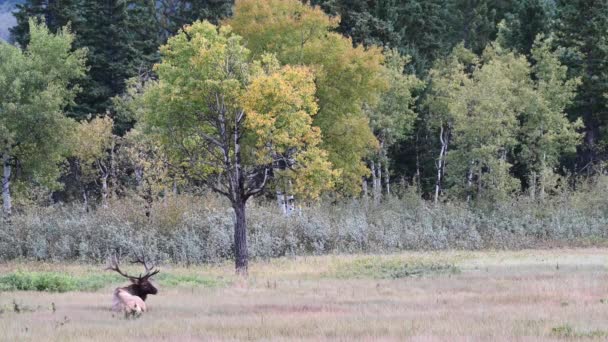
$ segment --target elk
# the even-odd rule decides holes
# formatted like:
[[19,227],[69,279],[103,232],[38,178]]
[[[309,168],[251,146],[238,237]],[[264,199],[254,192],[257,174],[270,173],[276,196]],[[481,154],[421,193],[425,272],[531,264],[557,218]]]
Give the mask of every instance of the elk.
[[112,311],[124,311],[127,318],[130,315],[139,315],[147,310],[145,302],[148,295],[155,295],[159,292],[151,281],[151,277],[159,273],[161,271],[155,268],[154,264],[150,267],[144,256],[139,257],[132,263],[140,263],[144,266],[145,272],[138,277],[129,275],[120,270],[118,257],[114,255],[109,260],[108,266],[105,270],[111,270],[116,272],[131,281],[131,284],[128,286],[116,288],[113,295]]

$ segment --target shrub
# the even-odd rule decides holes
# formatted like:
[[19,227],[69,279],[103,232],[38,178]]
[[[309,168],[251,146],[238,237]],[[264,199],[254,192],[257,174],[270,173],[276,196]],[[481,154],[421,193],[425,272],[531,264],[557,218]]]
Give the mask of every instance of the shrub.
[[[473,249],[488,248],[514,249],[543,245],[589,243],[602,244],[608,236],[608,198],[604,196],[608,182],[598,180],[594,186],[589,186],[581,192],[562,192],[543,201],[522,197],[489,206],[479,207],[462,203],[444,203],[436,205],[407,196],[386,198],[379,204],[357,200],[345,200],[339,203],[304,206],[299,211],[288,217],[282,215],[275,204],[256,200],[248,206],[249,245],[250,255],[254,258],[269,258],[287,255],[299,255],[333,253],[388,253],[401,250]],[[150,217],[146,216],[145,203],[123,199],[112,202],[109,208],[102,208],[86,213],[78,206],[31,207],[14,215],[10,223],[0,220],[0,261],[19,259],[51,261],[75,261],[93,263],[104,262],[109,255],[116,253],[124,255],[143,251],[156,260],[184,264],[217,263],[232,257],[233,235],[233,213],[228,204],[214,196],[198,197],[187,195],[169,197],[153,205]]]

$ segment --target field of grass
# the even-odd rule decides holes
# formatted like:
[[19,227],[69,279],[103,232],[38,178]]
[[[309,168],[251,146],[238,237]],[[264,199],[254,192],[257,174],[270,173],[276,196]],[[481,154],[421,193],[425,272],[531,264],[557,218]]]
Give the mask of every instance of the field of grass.
[[[510,252],[426,252],[379,256],[331,256],[288,258],[254,262],[250,265],[250,277],[246,280],[234,278],[231,264],[188,268],[163,267],[157,282],[161,291],[147,300],[149,311],[140,318],[127,320],[109,310],[112,289],[123,283],[119,277],[100,271],[103,266],[64,265],[25,263],[0,265],[0,341],[120,341],[124,340],[169,341],[226,341],[243,340],[288,341],[350,340],[483,341],[608,340],[608,249],[555,249]],[[44,289],[48,291],[24,291],[19,289]]]

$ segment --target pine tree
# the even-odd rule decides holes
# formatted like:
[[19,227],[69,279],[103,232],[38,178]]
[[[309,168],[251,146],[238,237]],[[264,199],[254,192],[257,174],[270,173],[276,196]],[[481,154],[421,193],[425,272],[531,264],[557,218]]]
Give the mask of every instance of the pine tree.
[[513,49],[525,54],[529,54],[535,41],[536,37],[540,34],[549,34],[551,29],[552,21],[554,20],[556,9],[555,2],[547,0],[519,0],[513,2],[513,8],[505,15],[505,19],[499,24],[498,41],[503,47]]
[[185,25],[190,24],[197,20],[206,20],[214,24],[219,24],[222,19],[229,17],[232,13],[232,7],[235,0],[212,0],[200,1],[196,0],[192,1],[184,0],[158,0],[159,16],[158,16],[164,39],[175,34]]
[[556,45],[570,49],[562,57],[564,63],[568,66],[570,74],[582,77],[582,83],[573,104],[569,110],[571,118],[582,117],[585,127],[584,147],[580,149],[578,159],[578,168],[581,169],[606,159],[608,138],[606,134],[608,126],[608,75],[608,0],[560,0],[558,4],[558,14],[556,28]]
[[[12,32],[13,38],[22,45],[27,44],[29,33],[27,23],[29,16],[42,17],[48,23],[51,32],[69,22],[75,34],[75,47],[86,48],[88,52],[87,64],[89,71],[85,79],[78,84],[84,89],[75,100],[75,105],[68,109],[68,115],[78,119],[84,118],[91,114],[95,115],[113,111],[111,98],[124,92],[126,80],[145,70],[150,70],[153,64],[158,60],[159,30],[156,20],[156,8],[154,0],[111,0],[107,1],[85,0],[31,0],[18,7],[16,14],[19,23]],[[134,122],[124,122],[116,121],[116,127],[119,134],[130,128]]]
[[11,40],[17,43],[22,47],[26,47],[29,42],[29,18],[35,18],[44,21],[50,32],[55,32],[62,27],[75,21],[77,14],[77,10],[78,0],[27,0],[22,4],[18,4],[14,14],[17,21],[17,25],[10,29],[11,35]]

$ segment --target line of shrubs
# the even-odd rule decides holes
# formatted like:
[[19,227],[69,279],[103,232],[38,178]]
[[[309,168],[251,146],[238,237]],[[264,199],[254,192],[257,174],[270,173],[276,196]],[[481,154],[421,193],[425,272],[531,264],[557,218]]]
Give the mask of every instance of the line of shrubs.
[[[402,250],[476,249],[488,248],[509,249],[554,245],[601,244],[608,236],[608,199],[604,197],[607,181],[583,192],[561,193],[543,201],[523,197],[481,208],[465,204],[445,203],[437,205],[420,200],[414,195],[387,198],[377,205],[371,201],[351,200],[336,204],[305,206],[289,217],[283,216],[273,203],[259,200],[248,206],[249,249],[252,258],[267,258],[291,255],[337,253],[387,253]],[[233,212],[221,200],[213,196],[197,197],[180,194],[155,203],[148,218],[143,204],[125,199],[112,203],[109,208],[99,209],[86,213],[78,206],[31,207],[13,216],[10,222],[0,222],[0,261],[19,259],[53,261],[103,262],[111,253],[144,252],[160,260],[182,264],[215,263],[231,258],[233,239]]]

